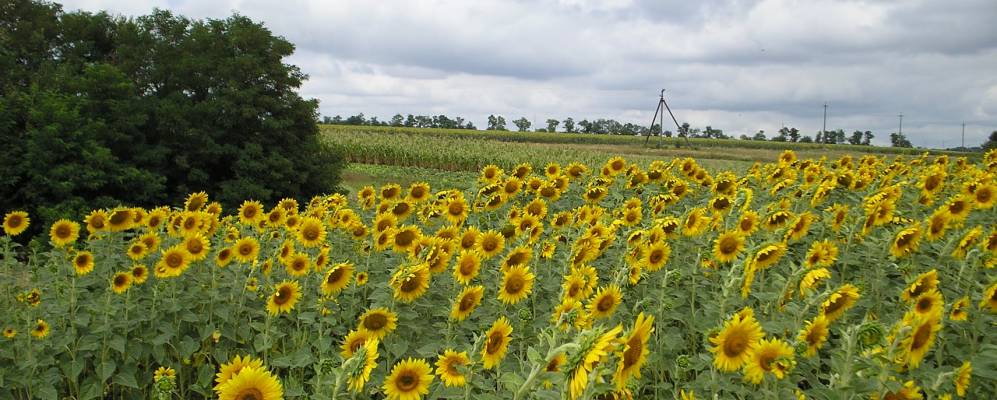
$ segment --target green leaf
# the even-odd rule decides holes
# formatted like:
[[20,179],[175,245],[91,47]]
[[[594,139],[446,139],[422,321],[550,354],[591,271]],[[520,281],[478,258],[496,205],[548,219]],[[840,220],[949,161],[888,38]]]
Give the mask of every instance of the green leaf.
[[121,371],[116,375],[114,379],[114,383],[120,385],[132,388],[139,388],[139,386],[132,371]]
[[99,369],[100,377],[102,382],[106,382],[114,373],[117,366],[114,360],[105,360],[101,365]]

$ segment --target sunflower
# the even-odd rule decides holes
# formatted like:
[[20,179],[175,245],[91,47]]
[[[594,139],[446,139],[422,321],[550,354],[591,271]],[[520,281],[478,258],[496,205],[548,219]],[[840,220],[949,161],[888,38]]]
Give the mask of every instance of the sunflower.
[[628,335],[622,339],[621,351],[618,355],[618,361],[614,377],[614,381],[617,391],[622,391],[626,386],[627,382],[631,377],[640,378],[641,376],[640,369],[647,360],[648,352],[647,343],[654,330],[654,315],[646,316],[641,312],[637,317],[633,327]]
[[5,338],[9,339],[13,339],[17,334],[17,330],[16,330],[12,328],[8,327],[3,329],[2,333]]
[[611,352],[618,340],[617,336],[622,332],[622,325],[617,325],[616,327],[602,332],[595,330],[591,331],[592,336],[584,337],[582,339],[579,352],[571,359],[573,367],[569,373],[570,380],[568,384],[569,394],[569,398],[573,400],[578,398],[584,391],[588,385],[588,376],[595,368],[603,358]]
[[900,346],[903,352],[903,358],[905,363],[909,368],[913,369],[918,367],[926,354],[933,344],[935,340],[937,333],[941,328],[940,318],[936,315],[928,316],[920,316],[909,312],[904,318],[904,324],[910,328],[908,333],[902,341]]
[[275,286],[274,292],[269,298],[266,307],[269,314],[274,316],[283,313],[288,313],[293,310],[297,302],[302,296],[299,283],[294,280],[286,280]]
[[467,352],[458,352],[452,349],[446,349],[439,357],[436,363],[436,375],[438,375],[446,387],[463,387],[466,383],[466,377],[461,369],[466,367],[471,363]]
[[808,357],[814,356],[820,348],[824,345],[828,338],[829,332],[829,322],[826,317],[822,315],[818,315],[814,319],[807,321],[805,326],[800,332],[797,338],[798,342],[807,344],[807,348],[804,354]]
[[357,192],[357,198],[361,206],[365,209],[369,209],[373,207],[376,201],[376,191],[373,186],[367,185],[369,186],[364,186],[361,190]]
[[121,294],[128,290],[132,284],[132,275],[128,272],[118,272],[111,278],[111,286],[113,291],[117,294]]
[[197,234],[187,237],[183,242],[183,246],[191,257],[191,261],[199,261],[207,258],[211,246],[209,241],[202,234]]
[[50,327],[48,323],[41,319],[37,319],[35,327],[30,331],[31,335],[37,339],[42,339],[46,337],[50,334]]
[[956,388],[957,395],[960,397],[964,397],[971,380],[972,368],[970,361],[965,361],[956,372],[954,378],[954,384]]
[[74,243],[78,239],[79,235],[80,225],[74,222],[64,219],[60,219],[51,226],[49,236],[52,244],[57,247],[64,247]]
[[283,399],[283,390],[279,379],[268,371],[262,368],[244,368],[223,384],[218,386],[217,391],[219,396],[219,400],[279,400]]
[[395,330],[397,326],[397,314],[384,307],[368,310],[358,318],[358,330],[368,332],[373,338],[382,339]]
[[499,253],[504,248],[505,238],[500,232],[494,230],[490,230],[480,234],[477,238],[476,243],[476,249],[481,254],[484,259],[488,259]]
[[760,270],[771,266],[777,263],[785,255],[787,248],[784,243],[776,243],[767,245],[758,250],[752,258],[751,262],[753,270]]
[[234,256],[237,261],[244,263],[250,263],[256,261],[260,248],[259,242],[254,237],[243,237],[236,241],[233,246],[235,250]]
[[446,218],[452,225],[461,225],[468,216],[469,208],[463,195],[447,200],[444,206],[444,214]]
[[238,212],[238,218],[240,222],[245,225],[255,225],[264,218],[263,205],[257,201],[246,200],[241,205]]
[[710,219],[702,208],[695,208],[688,213],[682,225],[682,235],[692,237],[697,236],[705,232],[708,227],[709,227]]
[[274,207],[271,211],[266,214],[265,218],[269,227],[274,228],[279,228],[285,226],[286,217],[285,210],[278,207]]
[[944,301],[941,293],[937,290],[930,290],[919,295],[915,300],[912,309],[918,316],[925,317],[935,316],[940,317],[944,308]]
[[[886,400],[923,400],[923,397],[921,393],[921,388],[916,385],[914,381],[906,381],[896,392],[892,391],[888,391],[883,398]],[[872,398],[880,398],[877,392]],[[939,399],[945,398],[944,396],[940,396]]]
[[225,247],[218,252],[215,257],[215,262],[217,266],[223,268],[227,266],[233,260],[234,256],[234,251],[232,247]]
[[462,321],[468,317],[477,307],[480,303],[484,295],[484,286],[478,285],[477,285],[464,288],[461,293],[457,296],[451,308],[450,319],[457,321]]
[[528,297],[532,290],[535,276],[527,266],[521,265],[507,268],[503,273],[503,278],[502,283],[499,289],[498,299],[505,304],[513,305]]
[[737,231],[744,235],[749,235],[756,231],[758,227],[758,223],[759,217],[758,213],[752,210],[747,210],[742,214],[738,220],[737,225]]
[[134,224],[134,218],[131,209],[116,209],[111,211],[107,221],[108,229],[112,232],[121,232],[132,228]]
[[285,265],[288,274],[293,277],[298,277],[306,275],[310,272],[312,266],[312,262],[306,253],[297,253],[291,256],[290,256]]
[[145,244],[139,241],[140,242],[135,242],[130,245],[129,246],[126,252],[129,258],[134,261],[138,261],[145,257],[148,252]]
[[214,390],[219,393],[221,386],[230,380],[241,371],[246,368],[260,369],[263,368],[263,362],[259,359],[255,359],[250,356],[245,356],[237,355],[227,362],[220,365],[219,370],[215,377],[215,383]]
[[390,285],[394,290],[394,298],[405,303],[410,303],[425,294],[429,286],[431,275],[427,264],[423,263],[414,265],[402,266],[394,273],[390,281]]
[[176,277],[180,275],[190,266],[191,260],[191,256],[182,245],[177,244],[163,251],[161,258],[156,266],[156,275],[160,278]]
[[145,265],[137,264],[132,267],[130,271],[133,284],[141,284],[145,282],[148,278],[148,269]]
[[983,234],[983,230],[981,226],[976,226],[965,233],[951,253],[952,256],[959,259],[964,259],[968,253],[972,246],[974,246]]
[[325,242],[326,236],[326,229],[322,221],[314,217],[303,217],[299,224],[297,232],[297,239],[304,247],[309,248],[316,247]]
[[718,262],[727,263],[733,261],[744,248],[744,244],[745,240],[741,233],[734,231],[727,231],[722,233],[715,239],[713,253]]
[[88,231],[91,234],[95,234],[99,232],[107,230],[107,223],[108,215],[106,211],[100,210],[93,210],[85,219]]
[[95,263],[94,258],[92,253],[88,251],[79,251],[73,258],[72,263],[75,271],[77,275],[85,275],[89,273],[94,269]]
[[382,203],[387,202],[395,201],[401,197],[402,190],[399,184],[388,184],[380,187],[380,196],[382,199]]
[[838,257],[839,251],[836,245],[832,242],[828,240],[822,240],[813,242],[807,253],[805,263],[808,268],[821,267],[827,267],[832,265]]
[[663,241],[659,241],[647,247],[644,252],[643,265],[641,265],[650,272],[654,272],[662,269],[670,257],[671,253],[671,249],[669,245]]
[[921,234],[921,230],[919,226],[915,225],[904,229],[898,232],[893,240],[889,250],[890,254],[898,258],[905,257],[918,249]]
[[901,296],[903,300],[908,302],[912,301],[924,293],[937,289],[939,282],[936,268],[919,275],[908,287],[902,294]]
[[348,285],[354,269],[352,264],[348,263],[341,263],[333,266],[326,272],[321,285],[321,290],[322,294],[327,296],[334,295],[343,289]]
[[714,355],[714,366],[722,371],[729,372],[735,371],[741,368],[749,361],[750,353],[764,336],[761,326],[755,319],[751,308],[744,308],[725,323],[723,329],[714,337],[708,339],[714,346],[710,350]]
[[368,272],[364,271],[359,271],[361,272],[357,272],[354,280],[355,282],[355,286],[364,286],[367,282],[369,278]]
[[392,369],[390,374],[384,379],[383,390],[389,400],[419,400],[424,395],[429,394],[429,387],[434,379],[430,365],[424,360],[420,359],[408,358],[397,363]]
[[947,211],[943,208],[941,208],[932,213],[925,222],[926,230],[925,236],[927,240],[932,241],[937,240],[943,237],[949,224],[950,217]]
[[353,330],[348,333],[344,339],[340,353],[345,360],[353,356],[358,349],[365,344],[368,340],[373,338],[373,335],[368,331],[360,329],[361,330]]
[[972,199],[974,202],[974,207],[978,209],[988,209],[994,206],[997,201],[997,185],[990,183],[989,184],[979,185],[973,193]]
[[166,220],[168,215],[168,210],[165,208],[157,208],[149,212],[146,217],[145,222],[146,227],[154,231],[158,230],[163,224]]
[[984,309],[988,309],[992,313],[997,313],[997,283],[995,283],[984,290],[983,297],[979,304],[979,308]]
[[615,310],[622,302],[622,294],[620,288],[616,285],[609,285],[598,289],[598,290],[593,296],[586,307],[590,316],[596,319],[609,318]]
[[849,209],[848,206],[836,203],[831,205],[831,207],[827,209],[831,213],[830,224],[831,229],[836,232],[840,230],[847,218]]
[[949,319],[953,321],[964,321],[968,319],[968,311],[970,304],[970,300],[969,296],[964,296],[953,303],[950,310]]
[[347,382],[350,389],[354,392],[362,392],[365,385],[370,378],[372,372],[377,366],[378,348],[379,342],[376,338],[367,341],[358,349],[357,353],[362,356],[362,365],[348,372]]
[[799,285],[799,293],[801,298],[805,297],[816,286],[825,280],[831,277],[831,272],[825,268],[818,268],[808,271],[801,279]]
[[397,253],[407,253],[417,246],[423,236],[419,228],[413,225],[406,225],[393,230],[390,244]]
[[749,353],[749,361],[745,364],[744,369],[745,380],[755,384],[759,384],[764,380],[764,376],[766,372],[770,373],[778,379],[783,379],[788,371],[794,366],[794,352],[792,347],[787,343],[779,339],[766,340],[762,339]]
[[955,220],[961,221],[966,219],[972,209],[973,203],[966,195],[960,195],[952,198],[943,206]]
[[501,315],[492,325],[486,333],[486,342],[481,352],[481,356],[484,370],[492,369],[500,363],[507,353],[513,328],[507,319]]
[[820,308],[821,314],[827,318],[829,322],[833,322],[842,316],[844,312],[851,308],[860,297],[858,288],[851,284],[845,284],[839,288],[833,293],[822,303]]
[[481,265],[481,257],[475,250],[465,250],[460,253],[455,264],[453,273],[455,280],[464,285],[467,285],[479,274]]
[[30,224],[30,219],[27,212],[21,211],[14,211],[6,214],[3,223],[3,228],[5,233],[10,236],[17,236],[26,230]]

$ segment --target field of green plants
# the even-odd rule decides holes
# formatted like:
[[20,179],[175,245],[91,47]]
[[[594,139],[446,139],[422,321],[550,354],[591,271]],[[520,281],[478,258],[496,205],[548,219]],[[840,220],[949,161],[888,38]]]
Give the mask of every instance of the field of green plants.
[[[779,152],[765,163],[665,157],[643,152],[623,159],[600,149],[378,132],[327,132],[327,139],[360,165],[347,170],[348,193],[319,196],[306,203],[289,200],[267,205],[248,199],[237,209],[225,210],[206,193],[192,193],[184,204],[96,209],[82,221],[61,220],[45,228],[45,237],[25,238],[33,216],[18,210],[4,210],[0,254],[0,330],[0,398],[23,399],[414,399],[431,398],[498,399],[706,398],[711,399],[983,399],[997,388],[997,183],[997,150],[975,160],[939,155],[804,158],[792,151]],[[39,250],[21,245],[31,239],[47,243]]]

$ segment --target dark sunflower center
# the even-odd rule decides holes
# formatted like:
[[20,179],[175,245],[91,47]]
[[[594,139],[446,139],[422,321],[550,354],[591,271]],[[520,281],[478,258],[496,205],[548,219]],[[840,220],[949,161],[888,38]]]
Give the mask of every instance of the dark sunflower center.
[[400,232],[395,236],[395,243],[400,246],[407,246],[413,242],[414,238],[414,232],[407,230]]
[[313,241],[318,239],[320,235],[320,231],[318,227],[314,225],[310,225],[305,227],[302,231],[302,237],[309,241]]
[[476,301],[474,295],[469,294],[462,297],[459,304],[459,311],[464,312],[470,310],[474,305]]
[[327,283],[332,284],[334,284],[340,281],[340,280],[344,274],[343,268],[336,268],[335,270],[330,273],[327,279]]
[[243,211],[243,216],[248,219],[252,219],[256,216],[258,211],[255,207],[248,207]]
[[464,205],[460,202],[451,202],[448,206],[448,211],[450,215],[454,216],[458,216],[463,215],[464,211]]
[[913,339],[911,345],[911,350],[916,350],[921,348],[927,345],[931,332],[931,323],[925,323],[920,325],[913,335]]
[[656,249],[651,251],[649,255],[649,260],[651,264],[656,264],[660,262],[663,257],[663,253],[660,249]]
[[421,283],[421,278],[417,275],[404,281],[399,289],[403,292],[412,292],[416,290],[420,287]]
[[612,296],[606,295],[599,300],[597,304],[597,310],[601,312],[606,312],[610,310],[615,304],[615,300]]
[[985,203],[989,202],[992,197],[992,193],[989,190],[983,189],[979,190],[977,190],[975,194],[977,202],[981,203]]
[[924,313],[928,311],[932,308],[933,303],[932,299],[926,297],[921,299],[920,299],[917,304],[917,308],[919,312]]
[[816,326],[813,326],[807,333],[805,339],[808,344],[812,346],[816,346],[820,340],[823,335],[823,330]]
[[740,330],[737,330],[728,335],[722,346],[722,350],[727,357],[738,357],[745,351],[748,346],[748,343],[745,337],[746,333]]
[[419,382],[419,378],[413,374],[415,372],[407,371],[398,378],[398,388],[402,391],[406,392],[414,390],[417,386]]
[[114,278],[114,285],[119,287],[125,285],[127,281],[127,277],[123,275],[119,275]]
[[184,220],[183,224],[183,228],[187,230],[190,230],[195,228],[197,224],[197,220],[194,218],[188,218]]
[[523,289],[525,285],[525,279],[522,277],[517,275],[509,278],[505,286],[506,293],[514,295],[520,293]]
[[183,263],[183,256],[176,253],[172,253],[167,256],[166,263],[168,267],[173,268],[179,268]]
[[738,240],[733,237],[726,237],[721,240],[720,245],[720,250],[722,254],[727,255],[733,254],[737,250]]
[[845,306],[847,301],[847,297],[843,295],[837,298],[829,303],[825,310],[825,314],[832,314]]
[[255,388],[246,388],[241,391],[236,395],[235,400],[261,400],[264,398],[262,393],[259,389]]
[[501,346],[504,341],[504,336],[499,332],[493,332],[489,337],[488,342],[486,346],[486,352],[489,354],[494,354],[498,352]]
[[460,274],[466,276],[470,276],[474,272],[475,268],[475,264],[474,260],[470,259],[464,259],[461,263],[459,269]]
[[240,245],[238,250],[241,255],[244,256],[249,256],[252,252],[253,248],[251,244],[247,243],[243,243],[245,244]]
[[487,237],[482,243],[482,249],[489,252],[494,251],[498,246],[498,242],[496,238],[492,237]]
[[71,228],[67,225],[58,225],[55,232],[57,238],[61,239],[65,239],[69,237],[71,234]]
[[291,297],[291,289],[287,287],[280,287],[274,296],[274,303],[278,305],[283,305],[290,301]]
[[373,331],[377,331],[385,327],[388,322],[388,318],[384,315],[379,313],[377,314],[373,314],[364,319],[364,328]]

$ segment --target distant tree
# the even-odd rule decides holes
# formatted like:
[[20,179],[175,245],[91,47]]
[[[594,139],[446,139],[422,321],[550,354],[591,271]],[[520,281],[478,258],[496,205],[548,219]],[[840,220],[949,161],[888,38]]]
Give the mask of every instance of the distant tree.
[[863,145],[871,145],[871,141],[874,137],[873,133],[872,132],[868,130],[864,132],[863,141],[860,143]]
[[506,131],[505,123],[506,124],[504,117],[500,116],[490,115],[488,118],[488,125],[486,130],[491,130]]
[[412,114],[408,114],[405,119],[404,126],[407,127],[415,127],[416,125],[416,120],[415,118]]
[[751,140],[751,137],[745,134],[741,134],[739,137],[739,140]]
[[764,130],[760,130],[754,134],[752,138],[752,140],[759,141],[763,141],[767,140],[765,135]]
[[593,124],[588,121],[587,119],[584,119],[577,123],[581,128],[581,132],[584,133],[592,133],[593,131]]
[[894,132],[890,134],[891,147],[909,148],[913,147],[911,142],[902,133]]
[[703,132],[703,137],[707,138],[722,139],[728,138],[724,135],[723,130],[719,129],[715,129],[708,125]]
[[391,118],[390,125],[394,127],[398,127],[403,126],[404,122],[404,117],[400,114],[396,114]]
[[513,124],[516,125],[519,132],[527,132],[531,126],[531,122],[527,119],[524,117],[521,118],[513,121]]
[[332,124],[341,124],[343,123],[343,119],[341,116],[337,115],[333,117],[331,121]]
[[800,133],[798,129],[796,128],[789,128],[787,135],[790,141],[793,142],[798,142],[800,138]]
[[799,143],[812,143],[814,142],[813,138],[808,135],[804,136],[799,140]]
[[363,113],[359,113],[359,114],[352,116],[348,117],[345,121],[346,126],[347,125],[364,125],[366,121],[366,120]]
[[653,124],[646,130],[646,134],[654,136],[661,135],[661,125],[659,124]]
[[982,144],[982,147],[984,151],[988,151],[992,149],[997,148],[997,131],[992,131],[992,132],[989,136],[987,141]]
[[786,134],[788,133],[788,129],[784,127],[779,130],[781,131],[778,131],[778,135],[770,139],[771,141],[780,142],[785,142],[789,139],[788,138]]
[[690,124],[686,122],[685,122],[681,124],[678,134],[679,137],[688,137],[690,134]]
[[564,132],[569,133],[574,133],[575,131],[575,123],[573,119],[574,118],[568,117],[570,118],[566,118],[563,122]]
[[862,142],[863,132],[859,130],[855,130],[848,139],[848,143],[852,145],[860,145]]
[[560,122],[558,120],[554,119],[547,119],[546,121],[547,127],[546,131],[549,132],[556,132],[557,126],[558,126]]
[[816,137],[814,140],[815,143],[823,143],[824,133],[823,131],[819,131],[816,135]]

